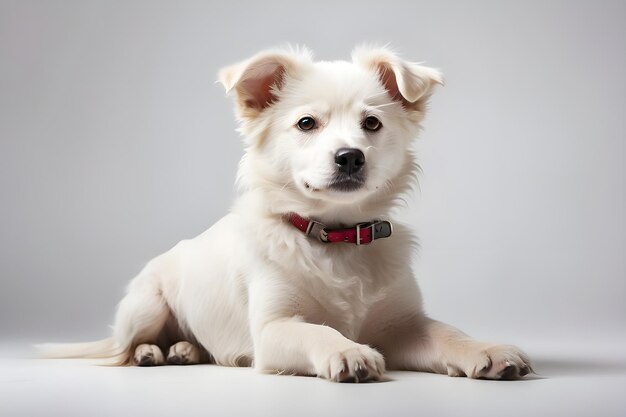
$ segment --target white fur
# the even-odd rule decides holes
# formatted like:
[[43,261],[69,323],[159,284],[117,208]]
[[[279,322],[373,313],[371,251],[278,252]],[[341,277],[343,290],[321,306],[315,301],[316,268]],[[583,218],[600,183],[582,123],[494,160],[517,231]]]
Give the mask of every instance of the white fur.
[[[314,62],[307,49],[266,51],[220,72],[220,80],[228,91],[234,90],[246,148],[238,173],[239,196],[231,212],[198,237],[178,243],[175,247],[151,261],[129,285],[128,293],[120,303],[114,327],[114,342],[103,341],[100,354],[110,353],[122,363],[139,363],[144,352],[158,358],[153,365],[163,363],[165,356],[156,351],[183,340],[203,349],[205,360],[228,366],[254,365],[258,370],[313,375],[339,381],[381,380],[386,367],[490,378],[516,378],[530,371],[529,361],[518,348],[477,342],[456,329],[428,318],[422,311],[421,296],[410,267],[415,239],[407,228],[394,221],[394,235],[363,247],[350,244],[325,244],[305,235],[284,220],[285,213],[295,212],[332,226],[349,225],[374,219],[388,219],[393,208],[414,181],[417,168],[409,148],[419,129],[426,105],[435,85],[443,83],[440,72],[403,60],[386,48],[361,47],[355,50],[352,62]],[[365,154],[367,174],[364,186],[354,192],[336,191],[328,188],[336,169],[333,157],[338,148],[358,148]],[[377,133],[364,130],[361,123],[366,116],[376,116],[384,125]],[[295,126],[302,116],[315,117],[319,128],[305,132]],[[169,350],[193,353],[192,363],[200,362],[200,355],[185,344]],[[77,349],[56,349],[49,354],[79,356]],[[93,344],[84,352],[94,356]]]

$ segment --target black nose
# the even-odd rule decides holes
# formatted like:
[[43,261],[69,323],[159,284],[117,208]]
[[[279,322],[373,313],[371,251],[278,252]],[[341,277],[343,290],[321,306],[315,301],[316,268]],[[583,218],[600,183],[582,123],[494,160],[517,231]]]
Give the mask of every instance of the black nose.
[[362,151],[358,149],[352,148],[341,148],[336,152],[335,157],[335,162],[338,166],[339,170],[349,175],[358,172],[362,168],[365,163],[365,157]]

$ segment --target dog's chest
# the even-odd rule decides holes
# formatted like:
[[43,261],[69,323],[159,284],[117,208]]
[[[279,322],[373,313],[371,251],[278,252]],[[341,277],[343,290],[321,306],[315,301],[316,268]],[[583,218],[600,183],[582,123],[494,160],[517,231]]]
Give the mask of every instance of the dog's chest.
[[295,233],[291,225],[267,223],[267,227],[259,227],[259,236],[273,236],[272,239],[261,239],[256,249],[263,248],[259,253],[261,262],[269,262],[274,270],[279,272],[277,277],[281,282],[280,286],[290,288],[291,293],[288,302],[294,315],[300,315],[308,322],[328,325],[338,330],[346,336],[352,338],[357,336],[371,307],[386,296],[386,290],[393,280],[405,274],[408,263],[407,242],[402,229],[391,238],[359,246],[345,243],[327,244],[301,234]]
[[370,307],[384,295],[384,277],[380,277],[380,269],[376,264],[380,257],[375,248],[361,248],[320,244],[312,246],[310,251],[305,252],[307,268],[299,274],[298,285],[299,293],[297,298],[301,300],[299,313],[309,322],[328,325],[336,329],[349,338],[356,338]]

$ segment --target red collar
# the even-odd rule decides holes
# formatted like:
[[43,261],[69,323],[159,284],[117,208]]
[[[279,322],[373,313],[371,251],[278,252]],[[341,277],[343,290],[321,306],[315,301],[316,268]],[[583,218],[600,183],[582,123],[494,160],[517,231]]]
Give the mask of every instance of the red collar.
[[357,245],[368,244],[378,239],[390,237],[392,233],[392,226],[390,222],[386,221],[374,221],[356,224],[354,227],[338,229],[329,229],[322,223],[309,219],[304,218],[295,213],[289,213],[287,217],[290,223],[308,236],[316,237],[321,241],[325,243],[352,243]]

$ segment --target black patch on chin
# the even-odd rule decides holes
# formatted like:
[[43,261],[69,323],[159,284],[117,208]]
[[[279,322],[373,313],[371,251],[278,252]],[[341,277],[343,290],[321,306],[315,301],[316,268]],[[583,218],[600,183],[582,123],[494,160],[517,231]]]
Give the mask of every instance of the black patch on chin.
[[348,192],[355,191],[363,187],[365,183],[366,175],[361,171],[359,171],[350,175],[340,171],[338,171],[329,185],[329,188],[336,191],[344,192]]

